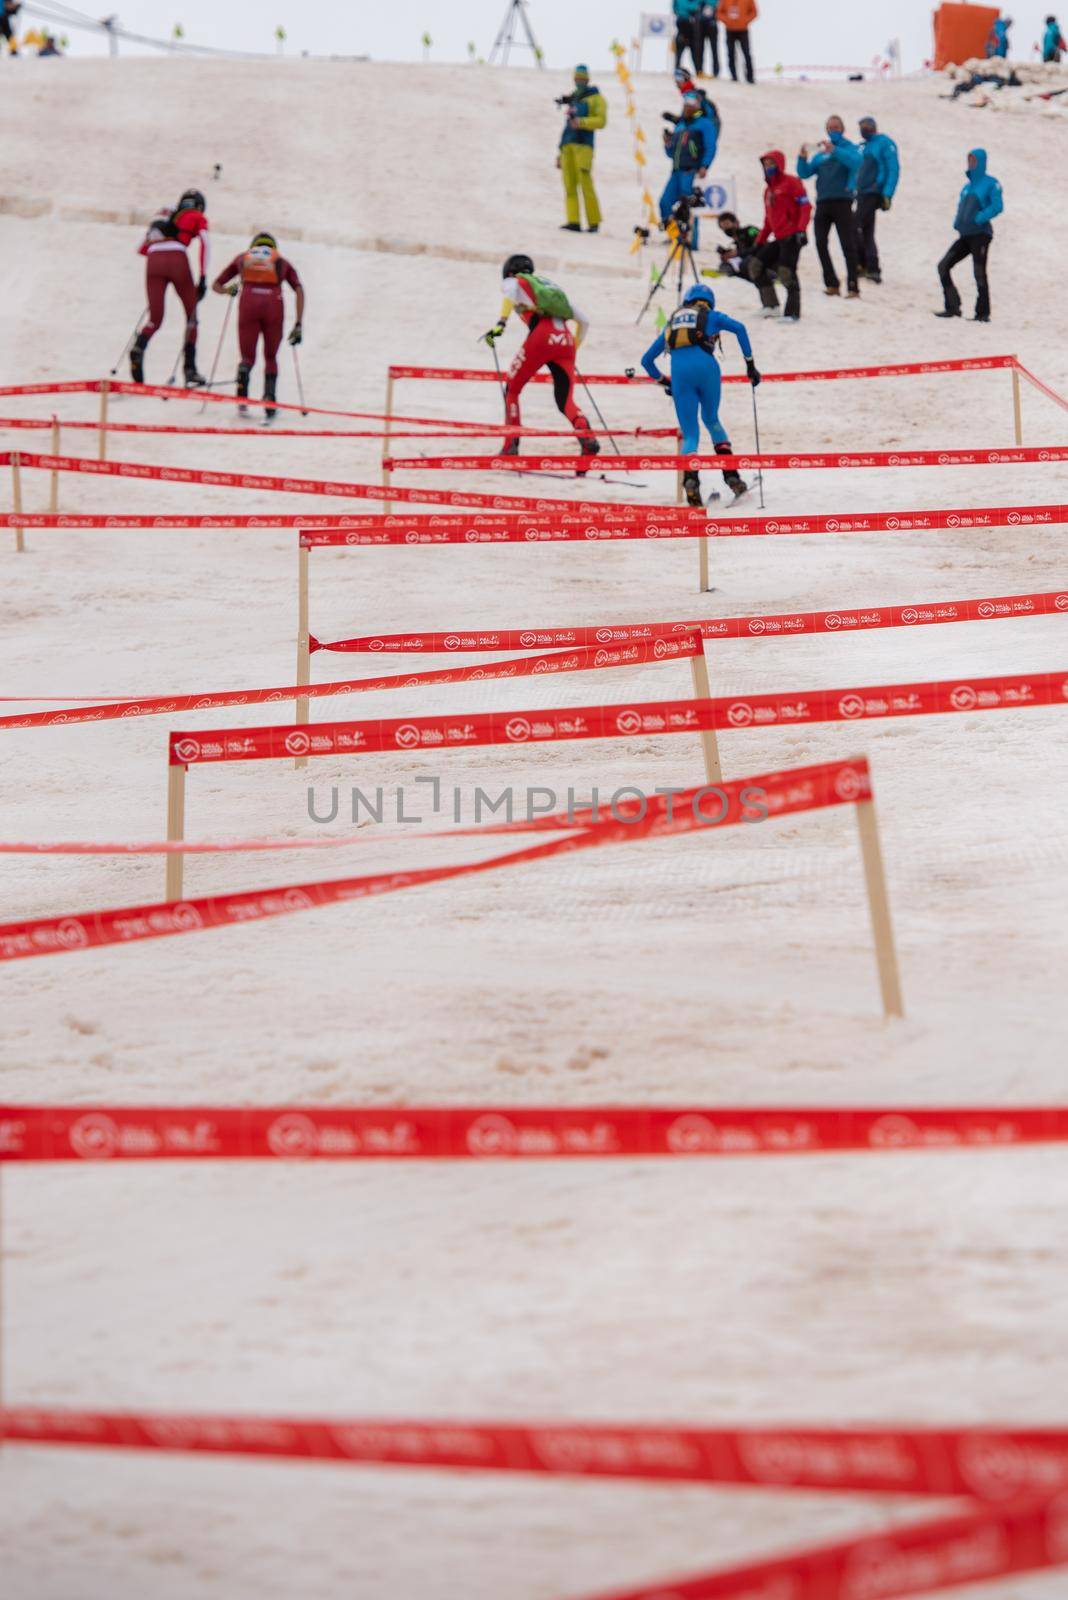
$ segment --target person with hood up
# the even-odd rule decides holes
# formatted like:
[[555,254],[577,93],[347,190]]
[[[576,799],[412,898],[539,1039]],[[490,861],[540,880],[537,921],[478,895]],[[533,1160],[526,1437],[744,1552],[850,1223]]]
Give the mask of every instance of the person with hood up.
[[857,176],[856,230],[859,274],[878,284],[882,282],[881,268],[875,235],[876,216],[879,211],[889,211],[900,178],[900,163],[896,144],[889,136],[879,131],[874,116],[865,116],[858,123],[862,141],[860,166]]
[[574,90],[565,98],[567,118],[560,142],[557,164],[562,176],[565,193],[566,217],[563,231],[581,232],[580,189],[585,204],[588,232],[597,233],[603,218],[592,176],[594,155],[595,133],[607,125],[607,103],[597,87],[591,85],[589,68],[581,63],[574,68]]
[[[697,92],[684,95],[682,117],[673,129],[664,131],[665,152],[672,163],[672,172],[660,198],[659,207],[661,222],[666,225],[678,200],[693,195],[696,180],[704,178],[715,157],[718,140],[716,124],[703,111],[701,99]],[[697,230],[694,226],[694,248],[697,243]]]
[[961,299],[952,278],[952,269],[971,255],[977,291],[974,321],[985,323],[990,321],[990,298],[987,271],[987,258],[993,235],[991,223],[1004,209],[1001,185],[987,170],[987,152],[980,147],[970,151],[967,160],[967,180],[961,191],[954,223],[958,236],[937,266],[944,296],[944,309],[933,314],[943,319],[962,316]]
[[750,278],[759,286],[772,288],[771,302],[765,304],[764,315],[775,315],[777,300],[772,286],[776,278],[787,290],[783,321],[796,324],[800,320],[801,296],[798,264],[801,250],[807,242],[807,229],[811,211],[811,203],[802,181],[787,172],[784,153],[777,150],[769,150],[760,157],[766,183],[764,196],[765,218],[747,266]]
[[816,177],[816,197],[814,235],[827,295],[840,295],[840,282],[829,252],[829,238],[832,227],[836,229],[845,260],[848,298],[859,298],[856,236],[853,209],[856,180],[862,157],[857,145],[845,138],[843,119],[833,114],[826,121],[827,139],[820,143],[811,157],[808,144],[801,146],[796,172],[801,179]]
[[1059,64],[1063,52],[1068,51],[1068,44],[1063,37],[1057,17],[1051,14],[1045,18],[1045,29],[1042,46],[1042,62]]
[[999,16],[992,26],[986,47],[986,54],[988,58],[1007,58],[1009,51],[1009,30],[1012,25],[1012,19]]
[[[746,326],[718,312],[712,288],[697,284],[689,290],[667,324],[642,357],[642,365],[649,376],[663,387],[674,403],[681,436],[680,454],[695,455],[699,448],[701,417],[713,441],[717,455],[730,455],[733,447],[719,417],[721,373],[716,353],[722,333],[729,332],[737,338],[744,357],[748,379],[754,387],[760,383]],[[683,483],[689,505],[703,505],[699,474],[692,470],[684,473]],[[749,488],[734,468],[723,471],[724,481],[737,500]],[[667,349],[672,364],[670,379],[660,371],[656,360]]]
[[675,66],[680,67],[684,51],[689,50],[695,73],[701,73],[703,51],[700,30],[701,22],[702,0],[672,0],[675,25]]

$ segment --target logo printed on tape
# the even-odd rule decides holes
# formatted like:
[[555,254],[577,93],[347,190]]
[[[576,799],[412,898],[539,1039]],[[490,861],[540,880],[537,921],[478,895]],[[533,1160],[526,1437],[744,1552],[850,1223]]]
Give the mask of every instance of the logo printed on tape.
[[318,1147],[318,1136],[314,1123],[306,1116],[296,1113],[287,1113],[275,1119],[267,1128],[266,1139],[269,1148],[274,1155],[284,1158],[303,1159],[314,1155]]
[[513,742],[521,742],[530,738],[532,730],[529,721],[522,717],[511,717],[505,725],[506,737]]
[[518,1147],[518,1134],[515,1125],[506,1117],[496,1114],[486,1114],[475,1119],[467,1130],[466,1143],[469,1151],[474,1155],[486,1156],[513,1153]]
[[525,648],[533,647],[537,642],[537,636],[533,633],[529,632],[525,632],[520,635],[520,645]]
[[996,608],[991,602],[983,602],[977,608],[979,616],[985,618],[995,615]]
[[825,618],[825,627],[829,630],[836,630],[841,626],[842,620],[840,615],[836,613],[830,613]]
[[764,620],[760,618],[754,618],[749,622],[748,627],[749,633],[757,635],[763,634],[766,629],[766,624]]
[[919,612],[914,608],[909,607],[902,610],[901,615],[901,619],[903,623],[908,624],[914,623],[918,620]]
[[737,727],[748,726],[753,722],[754,712],[752,706],[746,702],[737,702],[728,707],[727,718],[731,726]]
[[978,696],[976,690],[969,685],[962,685],[953,689],[950,695],[950,702],[955,710],[962,711],[974,709],[978,702]]
[[865,708],[863,699],[859,694],[851,693],[841,697],[838,704],[839,711],[842,716],[848,718],[854,718],[862,716]]
[[862,776],[853,767],[842,768],[836,776],[834,784],[834,792],[843,800],[854,801],[866,792],[866,785]]
[[633,710],[624,710],[617,715],[616,720],[617,729],[622,733],[627,734],[640,732],[642,724],[640,714]]
[[402,748],[411,748],[418,745],[420,737],[419,730],[413,725],[403,725],[396,730],[394,737],[395,743]]
[[289,734],[284,741],[286,752],[295,757],[303,757],[309,753],[311,741],[307,733],[297,731]]
[[180,763],[185,764],[197,760],[200,754],[200,744],[196,739],[187,738],[178,741],[174,747],[174,752]]
[[459,648],[461,641],[459,637],[454,634],[449,634],[443,640],[443,645],[446,650],[454,650]]
[[106,1160],[114,1156],[119,1148],[120,1139],[118,1127],[111,1118],[101,1113],[90,1113],[80,1118],[72,1124],[68,1135],[71,1147],[77,1156],[85,1160]]

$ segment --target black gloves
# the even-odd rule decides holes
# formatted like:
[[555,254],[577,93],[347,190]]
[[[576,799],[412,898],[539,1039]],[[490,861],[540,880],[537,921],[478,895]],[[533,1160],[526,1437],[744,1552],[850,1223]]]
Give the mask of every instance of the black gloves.
[[198,282],[196,293],[197,301],[199,304],[204,298],[207,292],[207,282],[206,277],[202,276]]
[[883,194],[880,198],[880,208],[884,211],[888,211],[891,209],[892,201],[892,197]]
[[672,388],[671,379],[667,377],[662,376],[657,380],[668,396],[672,396]]
[[299,346],[302,342],[302,323],[298,321],[292,329],[288,337],[288,343],[293,347]]
[[762,380],[761,375],[756,367],[754,359],[751,356],[746,359],[746,371],[749,382],[754,388],[759,385]]

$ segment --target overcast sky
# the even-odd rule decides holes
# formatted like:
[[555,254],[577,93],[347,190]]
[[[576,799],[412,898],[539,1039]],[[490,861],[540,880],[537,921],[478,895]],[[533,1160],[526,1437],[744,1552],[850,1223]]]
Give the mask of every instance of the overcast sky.
[[[486,55],[509,8],[509,0],[349,0],[211,0],[108,0],[125,27],[154,36],[169,37],[174,22],[180,21],[190,42],[264,51],[274,50],[274,29],[279,23],[288,30],[287,52],[368,54],[377,59],[421,59],[420,36],[427,30],[433,38],[431,60],[465,60],[470,40]],[[870,0],[760,0],[760,16],[753,33],[758,65],[870,65],[873,57],[884,50],[891,34],[901,38],[905,70],[917,69],[930,53],[932,0],[896,0],[889,6]],[[615,35],[629,42],[642,8],[641,0],[527,0],[530,22],[551,66],[563,67],[583,58],[603,74],[608,61],[608,44]],[[1015,39],[1017,55],[1027,57],[1049,6],[1029,0],[1010,9],[1017,19]],[[72,50],[97,53],[103,46],[93,35],[70,32]],[[76,10],[103,15],[102,0],[69,0]],[[648,11],[670,11],[669,0],[644,0]],[[663,61],[662,48],[648,54],[650,67]],[[26,0],[27,17],[33,0]]]

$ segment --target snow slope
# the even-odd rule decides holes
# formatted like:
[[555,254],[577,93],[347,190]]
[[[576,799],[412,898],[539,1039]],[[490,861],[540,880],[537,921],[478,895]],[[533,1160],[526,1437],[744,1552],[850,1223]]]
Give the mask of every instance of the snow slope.
[[[340,1413],[770,1420],[1050,1421],[1068,1390],[1063,1157],[1054,1151],[652,1169],[25,1171],[5,1180],[4,1389],[11,1402]],[[216,935],[8,966],[0,977],[0,1101],[367,1101],[1046,1102],[1064,1097],[1064,713],[1040,712],[723,736],[728,775],[864,752],[873,764],[909,1020],[882,1024],[851,819],[837,812],[725,835],[631,847]],[[564,237],[553,157],[562,77],[487,68],[6,61],[1,203],[3,383],[104,375],[142,305],[137,220],[192,181],[208,188],[218,266],[262,226],[275,228],[309,288],[304,373],[314,403],[379,410],[387,363],[485,364],[474,340],[497,316],[499,261],[521,247],[566,280],[596,320],[585,364],[604,371],[636,364],[652,329],[633,327],[650,260],[627,256],[638,200],[620,91],[605,70],[613,123],[597,158],[607,229],[599,239]],[[11,1599],[313,1593],[548,1600],[748,1555],[887,1518],[876,1502],[398,1474],[13,1450],[0,1458],[0,1527]],[[876,113],[901,146],[906,178],[881,232],[887,282],[855,304],[823,301],[812,249],[805,257],[806,318],[797,329],[751,323],[766,371],[1013,352],[1064,391],[1063,218],[1049,184],[1062,163],[1055,120],[984,119],[938,102],[936,83],[717,87],[725,128],[717,172],[737,175],[744,219],[757,217],[760,149],[817,138],[827,112]],[[869,605],[1068,588],[1059,529],[726,542],[713,549],[715,593],[699,597],[689,545],[324,553],[313,558],[312,630],[321,636],[431,627],[514,627]],[[25,556],[0,540],[0,695],[149,694],[291,681],[295,624],[295,538],[273,533],[30,533]],[[141,839],[162,834],[167,728],[247,724],[240,711],[5,734],[0,767],[0,837]],[[715,647],[713,692],[834,686],[1066,667],[1063,622],[1050,619]],[[999,446],[1013,441],[1008,373],[760,390],[765,448]],[[1065,470],[1040,468],[790,474],[768,481],[769,509],[785,513],[1068,501]],[[454,757],[440,774],[451,786],[696,782],[697,753],[676,740]],[[991,258],[994,323],[935,323],[936,279],[968,147],[983,137],[1008,202]],[[686,692],[685,672],[660,669],[336,700],[319,717],[654,698]],[[10,857],[3,862],[3,919],[152,900],[163,887],[158,861]],[[375,479],[375,441],[112,438],[116,459]],[[189,833],[201,837],[308,833],[307,776],[270,765],[192,774]],[[442,859],[434,847],[367,843],[350,853],[193,860],[190,893]],[[63,509],[153,512],[324,509],[296,498],[65,479]],[[314,765],[317,794],[433,775],[434,762]],[[399,401],[411,411],[497,420],[494,392],[407,386]],[[602,391],[609,421],[664,420],[658,394]],[[1025,440],[1063,443],[1065,414],[1025,391]],[[651,146],[674,86],[649,76],[638,91]],[[990,1586],[992,1600],[1053,1600],[1056,1578]],[[149,378],[165,378],[179,338],[173,309],[149,356]],[[748,397],[730,389],[723,414],[738,446],[752,445]],[[178,421],[179,408],[125,399],[115,418]],[[224,313],[214,298],[205,309],[202,361],[209,366]],[[723,284],[722,306],[751,320],[756,296]],[[317,658],[317,678],[356,675],[352,657]],[[556,426],[544,389],[525,417]],[[2,402],[10,414],[47,415],[47,402]],[[72,398],[59,414],[91,417],[92,402]]]

